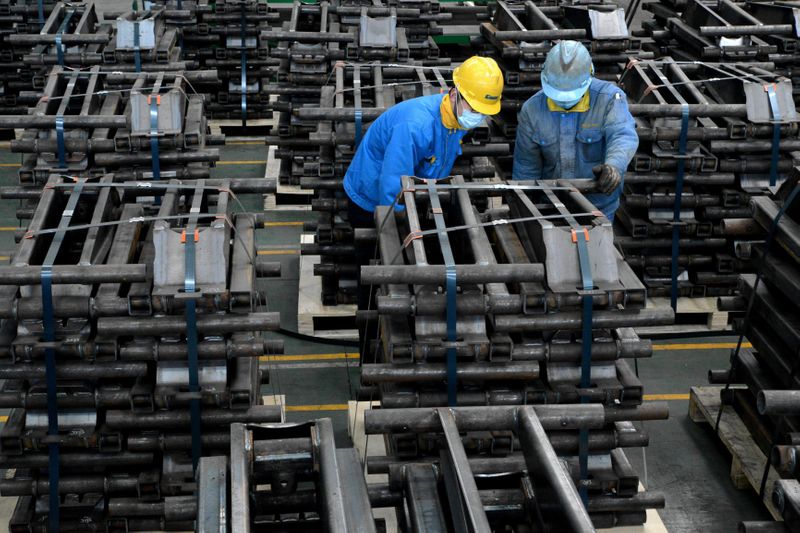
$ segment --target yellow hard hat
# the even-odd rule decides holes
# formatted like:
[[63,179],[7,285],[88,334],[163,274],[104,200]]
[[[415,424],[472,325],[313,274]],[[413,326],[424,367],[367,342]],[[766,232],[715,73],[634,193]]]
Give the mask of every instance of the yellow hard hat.
[[498,65],[493,59],[474,55],[465,61],[453,71],[453,82],[458,91],[467,101],[474,111],[487,115],[494,115],[500,112],[501,106],[501,96],[504,85],[503,75]]

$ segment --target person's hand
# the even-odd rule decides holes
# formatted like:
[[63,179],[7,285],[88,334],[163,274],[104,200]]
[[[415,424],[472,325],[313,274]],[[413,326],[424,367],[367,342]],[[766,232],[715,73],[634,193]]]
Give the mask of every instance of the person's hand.
[[610,195],[622,182],[622,176],[615,166],[607,164],[603,164],[592,167],[592,171],[597,179],[597,187],[599,191],[606,195]]

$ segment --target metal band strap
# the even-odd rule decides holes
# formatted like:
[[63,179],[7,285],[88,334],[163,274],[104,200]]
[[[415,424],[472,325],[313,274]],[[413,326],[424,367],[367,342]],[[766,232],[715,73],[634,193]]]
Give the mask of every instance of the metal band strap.
[[773,130],[772,149],[770,171],[770,186],[776,186],[778,179],[778,172],[780,140],[780,130],[782,118],[774,83],[764,87],[768,94],[768,98],[773,116]]
[[[60,511],[59,483],[60,479],[60,452],[58,438],[59,433],[56,372],[56,359],[55,348],[47,347],[45,351],[47,397],[48,431],[49,440],[48,445],[49,458],[48,463],[49,489],[49,530],[58,532],[60,525],[59,515]],[[41,268],[41,288],[43,312],[43,341],[51,345],[55,340],[55,318],[53,306],[52,281],[52,267],[55,262],[66,233],[65,229],[69,226],[73,214],[82,191],[86,179],[80,179],[71,193],[59,224]]]
[[44,13],[44,9],[43,0],[38,0],[38,21],[40,25],[40,27],[43,27],[45,22]]
[[[190,298],[186,302],[186,333],[188,352],[189,388],[191,393],[199,396],[191,398],[190,405],[191,431],[192,438],[191,443],[193,470],[196,471],[202,451],[201,447],[202,443],[200,401],[199,395],[198,344],[196,306],[196,301]],[[195,235],[193,230],[194,222],[187,229],[185,244],[185,284],[184,288],[186,293],[195,293],[195,270],[196,266],[195,255]]]
[[[582,320],[582,344],[581,377],[580,386],[584,391],[591,386],[591,369],[593,330],[593,295],[589,292],[594,289],[588,245],[588,231],[584,228],[578,231],[573,230],[577,247],[580,270],[582,281],[582,287],[585,292],[582,298],[583,315]],[[587,485],[588,473],[589,433],[587,429],[582,429],[579,434],[579,456],[580,478],[579,492],[585,507],[588,509],[588,489]],[[585,394],[581,396],[581,403],[588,403],[588,398]]]
[[354,68],[353,77],[354,94],[355,114],[355,136],[354,149],[358,148],[362,139],[363,131],[362,121],[363,115],[361,97],[361,90],[360,67],[356,65]]
[[457,351],[455,345],[457,338],[457,317],[456,313],[457,283],[456,266],[444,219],[440,201],[434,180],[426,180],[432,210],[436,227],[439,232],[438,237],[446,269],[446,298],[447,304],[446,311],[447,339],[450,344],[447,349],[447,376],[448,406],[457,406]]
[[133,34],[134,44],[134,54],[135,68],[136,72],[141,72],[141,56],[140,47],[139,22],[135,21],[133,25],[134,35]]
[[68,10],[55,36],[55,43],[57,55],[57,61],[60,66],[64,66],[64,52],[62,44],[62,34],[67,28],[70,20],[76,11],[73,8],[72,10]]
[[57,154],[60,168],[67,169],[65,145],[64,124],[64,120],[63,116],[59,115],[55,117],[57,147]]
[[150,113],[150,135],[151,153],[153,180],[160,180],[160,166],[159,155],[158,132],[158,107],[160,103],[160,95],[149,95]]
[[671,258],[671,279],[670,302],[672,309],[676,310],[677,306],[678,290],[678,268],[681,212],[682,195],[684,183],[685,167],[685,156],[687,151],[689,118],[689,109],[688,104],[682,103],[682,118],[680,135],[679,140],[679,157],[677,165],[675,199],[673,216]]
[[241,38],[241,45],[242,49],[241,54],[241,99],[242,125],[246,127],[247,115],[247,61],[246,38],[246,13],[244,2],[241,6],[241,20],[240,24]]

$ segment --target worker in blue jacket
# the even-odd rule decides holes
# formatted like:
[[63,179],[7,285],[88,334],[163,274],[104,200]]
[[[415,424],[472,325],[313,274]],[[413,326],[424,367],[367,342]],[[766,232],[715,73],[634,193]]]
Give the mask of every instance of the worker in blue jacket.
[[439,179],[449,176],[455,160],[461,153],[461,141],[468,131],[480,125],[486,115],[494,115],[500,111],[503,86],[503,74],[492,58],[472,56],[453,71],[454,86],[447,93],[415,98],[395,105],[384,112],[372,123],[357,150],[344,178],[344,189],[349,199],[350,222],[353,227],[372,227],[374,207],[393,205],[401,209],[394,201],[401,189],[401,176],[406,175],[429,179]]
[[625,94],[614,84],[594,78],[592,60],[588,51],[581,43],[574,41],[561,41],[550,50],[546,58],[541,77],[542,90],[526,101],[519,114],[513,166],[513,179],[522,180],[555,179],[596,179],[599,193],[586,196],[612,222],[619,202],[625,170],[636,152],[638,141],[634,120],[629,111]]

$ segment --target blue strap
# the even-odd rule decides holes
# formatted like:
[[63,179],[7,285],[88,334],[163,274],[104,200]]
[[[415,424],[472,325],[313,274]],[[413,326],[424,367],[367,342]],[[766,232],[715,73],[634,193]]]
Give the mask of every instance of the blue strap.
[[353,76],[354,97],[355,117],[355,135],[354,150],[358,148],[362,139],[363,132],[362,121],[362,112],[361,89],[360,67],[355,65]]
[[55,36],[55,43],[57,54],[57,60],[59,65],[62,66],[64,65],[64,52],[62,44],[62,34],[67,28],[70,20],[76,11],[73,8],[72,10],[68,10]]
[[355,109],[355,140],[354,149],[357,149],[360,144],[362,137],[362,109],[359,107]]
[[64,124],[64,120],[63,116],[59,115],[55,117],[57,147],[57,154],[60,168],[67,169],[65,145]]
[[149,95],[150,113],[150,135],[151,153],[153,180],[160,181],[160,166],[159,155],[158,132],[158,115],[159,95]]
[[[591,292],[594,288],[588,245],[588,233],[584,227],[577,230],[573,229],[577,246],[579,263],[583,289],[582,304],[583,311],[582,318],[582,351],[580,388],[585,391],[591,386],[591,371],[593,328],[593,296]],[[588,488],[587,484],[588,476],[589,435],[588,429],[581,429],[579,435],[579,457],[580,479],[579,492],[584,505],[588,510]],[[581,395],[581,403],[587,403],[590,399],[585,395]]]
[[245,4],[241,4],[241,11],[240,27],[241,35],[241,45],[242,49],[241,54],[241,101],[242,125],[246,127],[247,115],[247,61],[246,38],[246,15]]
[[[48,448],[49,456],[48,465],[49,487],[49,530],[57,532],[60,526],[60,502],[59,493],[60,471],[59,466],[60,460],[58,410],[57,395],[56,362],[55,349],[51,346],[47,346],[45,350],[48,426]],[[68,227],[82,191],[86,179],[80,179],[73,188],[59,224],[42,265],[40,275],[43,312],[43,341],[48,344],[55,342],[55,318],[53,305],[52,282],[52,266],[56,260]]]
[[44,14],[44,9],[43,0],[38,0],[38,21],[40,25],[40,28],[44,26],[45,21]]
[[679,140],[679,157],[677,166],[674,211],[673,216],[671,262],[671,280],[670,303],[673,310],[677,309],[678,287],[678,275],[680,228],[682,196],[684,181],[687,146],[688,142],[689,108],[687,103],[682,103],[682,118],[680,135]]
[[136,72],[141,72],[141,63],[140,40],[140,35],[139,22],[135,21],[133,25],[134,35],[133,34],[134,44],[134,54],[135,68]]
[[779,150],[780,146],[780,130],[782,118],[774,83],[764,87],[768,94],[768,98],[773,116],[773,132],[772,149],[770,171],[770,186],[774,187],[777,183],[778,177]]
[[444,219],[441,205],[435,185],[435,180],[426,180],[430,201],[446,271],[446,308],[447,340],[449,344],[446,355],[448,406],[452,407],[457,405],[457,351],[455,345],[457,338],[457,317],[456,310],[457,288],[457,279],[456,266]]
[[[188,347],[189,383],[190,393],[198,395],[190,400],[190,411],[192,440],[191,444],[193,469],[196,473],[202,451],[201,446],[201,407],[199,395],[198,344],[196,309],[196,301],[190,298],[186,302],[186,334]],[[185,243],[185,293],[194,293],[196,289],[195,282],[195,269],[196,265],[195,258],[195,247],[194,232],[187,232]]]

